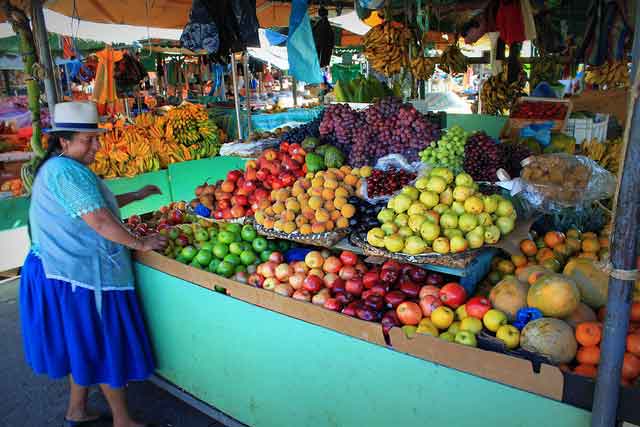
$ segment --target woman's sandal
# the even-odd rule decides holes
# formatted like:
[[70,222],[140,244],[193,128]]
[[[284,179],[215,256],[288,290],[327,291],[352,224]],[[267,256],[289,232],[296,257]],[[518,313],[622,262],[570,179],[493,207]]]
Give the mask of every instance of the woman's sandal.
[[69,420],[65,418],[63,423],[63,427],[87,427],[94,424],[111,422],[113,420],[111,414],[100,414],[95,418],[88,420],[81,421],[77,421]]

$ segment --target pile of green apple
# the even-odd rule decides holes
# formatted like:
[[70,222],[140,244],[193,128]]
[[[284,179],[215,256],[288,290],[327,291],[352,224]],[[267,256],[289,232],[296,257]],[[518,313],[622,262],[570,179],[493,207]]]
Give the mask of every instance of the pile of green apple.
[[438,167],[431,170],[428,174],[417,179],[413,186],[406,186],[388,202],[387,206],[378,213],[377,218],[381,225],[368,231],[367,240],[369,244],[392,252],[413,255],[435,252],[440,254],[457,253],[497,243],[501,237],[512,232],[515,226],[516,214],[513,204],[508,200],[498,195],[485,196],[478,192],[478,185],[468,173],[461,173],[456,176],[450,169]]
[[268,240],[258,235],[253,225],[243,225],[232,223],[216,223],[201,221],[200,223],[182,224],[160,231],[169,237],[169,245],[163,253],[167,256],[173,258],[182,263],[220,275],[228,278],[233,277],[236,281],[247,282],[248,274],[255,273],[257,264],[268,261],[272,253],[278,251],[284,252],[290,248],[290,242],[284,241]]

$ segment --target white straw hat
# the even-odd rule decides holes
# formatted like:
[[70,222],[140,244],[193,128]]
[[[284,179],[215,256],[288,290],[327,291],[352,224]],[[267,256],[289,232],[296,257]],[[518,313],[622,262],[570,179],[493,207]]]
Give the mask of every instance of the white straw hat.
[[99,118],[96,104],[93,102],[84,101],[82,102],[65,102],[56,104],[55,107],[52,127],[45,132],[84,132],[101,133],[106,132],[106,129],[98,128]]

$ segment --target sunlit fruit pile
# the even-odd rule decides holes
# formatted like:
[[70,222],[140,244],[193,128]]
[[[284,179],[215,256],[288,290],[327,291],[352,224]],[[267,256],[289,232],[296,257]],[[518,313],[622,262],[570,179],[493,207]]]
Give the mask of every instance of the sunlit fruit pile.
[[456,125],[447,130],[438,141],[437,143],[432,144],[420,152],[420,159],[425,163],[437,167],[446,167],[458,172],[462,170],[466,142],[469,135],[464,129]]
[[443,254],[456,253],[479,248],[486,244],[496,244],[502,236],[509,234],[515,227],[516,214],[513,204],[499,195],[483,196],[478,192],[478,187],[469,174],[463,173],[455,176],[451,170],[444,168],[435,168],[427,175],[417,179],[414,186],[403,187],[400,194],[393,197],[377,217],[381,225],[370,230],[367,234],[368,244],[396,253],[400,252],[411,255],[416,255],[431,252]]
[[273,229],[286,233],[312,234],[347,228],[350,220],[356,213],[355,206],[348,203],[348,199],[355,194],[360,185],[360,177],[348,165],[338,169],[330,169],[312,174],[307,174],[304,178],[300,178],[290,187],[271,191],[271,203],[263,203],[255,213],[255,219],[257,223],[269,229]]

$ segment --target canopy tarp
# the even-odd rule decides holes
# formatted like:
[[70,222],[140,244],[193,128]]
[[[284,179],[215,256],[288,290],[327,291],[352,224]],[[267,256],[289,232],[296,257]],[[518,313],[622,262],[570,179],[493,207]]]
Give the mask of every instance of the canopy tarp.
[[354,11],[349,13],[331,18],[329,18],[331,25],[350,32],[361,36],[365,35],[371,27],[360,20],[356,12]]

